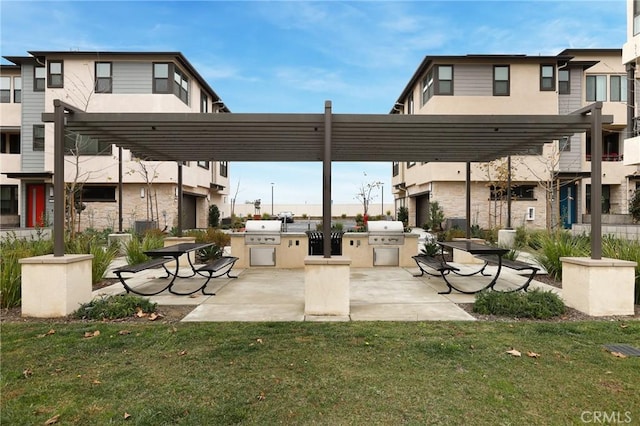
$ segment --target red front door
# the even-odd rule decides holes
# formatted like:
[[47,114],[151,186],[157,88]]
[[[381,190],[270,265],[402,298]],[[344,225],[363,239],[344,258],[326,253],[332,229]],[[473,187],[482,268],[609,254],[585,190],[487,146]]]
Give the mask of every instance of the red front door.
[[26,226],[29,227],[44,226],[45,200],[45,184],[27,184],[27,213]]

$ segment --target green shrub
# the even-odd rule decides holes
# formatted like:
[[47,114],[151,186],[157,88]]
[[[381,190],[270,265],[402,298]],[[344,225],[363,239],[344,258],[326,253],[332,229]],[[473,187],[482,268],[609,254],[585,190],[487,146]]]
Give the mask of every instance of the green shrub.
[[480,314],[516,317],[521,318],[546,319],[562,315],[565,311],[564,303],[558,295],[549,291],[534,290],[529,292],[514,292],[508,293],[496,291],[484,291],[478,294],[473,307],[473,311]]
[[19,306],[21,299],[21,266],[18,259],[29,257],[44,255],[53,253],[53,241],[50,239],[44,239],[40,233],[36,237],[26,238],[17,238],[14,232],[0,241],[0,307],[7,308]]
[[602,240],[602,253],[603,257],[632,261],[636,262],[635,273],[635,287],[634,304],[640,304],[640,242],[623,239],[618,239],[611,236],[605,236]]
[[191,230],[185,235],[194,237],[197,243],[214,243],[214,245],[198,251],[197,256],[199,261],[205,263],[211,260],[216,259],[222,256],[224,247],[230,245],[230,236],[226,233],[218,229],[212,228],[208,228],[205,230]]
[[218,227],[220,223],[220,211],[216,204],[215,206],[215,204],[209,206],[208,219],[208,226],[211,227]]
[[71,315],[76,318],[97,320],[112,319],[119,319],[131,317],[140,310],[145,313],[151,313],[155,312],[157,304],[139,296],[127,295],[113,295],[95,299],[80,306],[80,308]]
[[589,256],[590,250],[590,239],[586,236],[572,236],[569,232],[563,231],[548,233],[540,233],[536,238],[540,245],[539,249],[534,255],[537,262],[544,267],[550,276],[557,280],[562,280],[562,266],[561,257],[585,257]]
[[102,280],[105,272],[113,261],[117,256],[119,252],[119,248],[117,243],[108,244],[101,234],[93,232],[76,234],[74,238],[66,241],[65,246],[65,252],[71,254],[93,254],[92,265],[92,283],[96,283]]
[[162,234],[159,235],[155,233],[147,232],[142,238],[138,235],[133,235],[131,239],[125,246],[125,256],[128,264],[137,264],[151,259],[143,252],[150,250],[160,248],[164,245],[163,240],[164,238]]
[[514,241],[514,248],[519,249],[526,248],[529,244],[529,235],[527,232],[526,228],[523,226],[521,226],[516,228],[515,232]]
[[433,257],[441,253],[441,249],[439,244],[437,243],[435,239],[431,240],[427,240],[423,245],[420,250],[420,253],[429,256]]

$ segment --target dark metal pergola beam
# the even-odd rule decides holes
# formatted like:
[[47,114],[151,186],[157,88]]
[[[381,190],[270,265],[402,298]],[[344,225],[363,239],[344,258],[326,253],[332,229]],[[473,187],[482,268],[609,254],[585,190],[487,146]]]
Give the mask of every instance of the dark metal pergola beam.
[[[602,123],[613,123],[613,116],[601,114],[602,103],[596,103],[568,115],[424,115],[332,114],[330,101],[326,101],[324,114],[222,114],[200,113],[88,113],[55,99],[53,113],[43,113],[43,122],[55,123],[54,182],[56,200],[64,200],[64,131],[76,132],[131,150],[134,155],[150,160],[179,162],[204,160],[227,161],[323,161],[323,231],[329,237],[331,222],[331,162],[336,161],[417,161],[484,162],[507,156],[524,154],[540,149],[544,144],[575,133],[592,132],[592,153],[595,159],[599,159]],[[597,194],[592,193],[592,224],[592,246],[600,241],[600,204],[593,202]],[[54,208],[54,231],[64,228],[64,203],[56,202]],[[592,189],[600,189],[600,161],[592,161]],[[64,232],[55,232],[54,256],[64,255]],[[330,237],[324,240],[325,256],[330,256]],[[599,255],[600,247],[591,251],[595,257]]]

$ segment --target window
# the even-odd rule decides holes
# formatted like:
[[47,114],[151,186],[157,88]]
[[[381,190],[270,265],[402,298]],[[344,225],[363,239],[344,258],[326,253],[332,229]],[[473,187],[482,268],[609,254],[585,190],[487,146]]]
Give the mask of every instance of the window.
[[18,185],[0,185],[0,213],[4,215],[18,215]]
[[558,76],[559,94],[570,94],[570,72],[567,70],[559,70],[558,72]]
[[100,142],[96,139],[72,133],[68,133],[65,137],[64,148],[65,155],[111,155],[112,152],[110,143]]
[[179,68],[174,66],[174,94],[181,99],[184,103],[188,104],[189,98],[188,99],[189,89],[189,82],[187,77],[185,73],[180,70]]
[[627,102],[627,81],[625,76],[615,75],[610,77],[610,100],[613,102]]
[[0,149],[1,147],[0,152],[4,154],[20,154],[20,134],[14,133],[1,133]]
[[[535,190],[535,185],[513,185],[511,188],[511,199],[515,201],[522,200],[535,200],[534,192]],[[492,201],[499,200],[507,200],[507,188],[505,187],[496,186],[492,185],[490,188],[490,198]]]
[[606,101],[606,75],[588,75],[586,78],[586,101]]
[[[189,81],[187,75],[175,65],[170,63],[153,63],[153,93],[173,93],[184,102],[187,104],[189,103]],[[170,77],[173,73],[173,88],[170,84]]]
[[198,167],[200,167],[208,170],[210,168],[209,163],[208,161],[198,161],[197,163]]
[[634,36],[640,33],[640,0],[634,0],[633,3],[633,34]]
[[495,96],[510,96],[510,87],[509,66],[494,66],[493,94]]
[[45,68],[41,66],[38,66],[34,67],[34,82],[33,87],[34,87],[33,91],[44,91],[45,87],[45,79],[46,75]]
[[541,65],[540,70],[540,91],[555,91],[555,65]]
[[112,93],[112,64],[109,62],[95,62],[95,89],[96,93]]
[[11,77],[0,77],[0,103],[10,103],[11,99]]
[[22,78],[20,77],[14,77],[14,103],[21,103],[22,82]]
[[218,164],[220,164],[220,176],[225,177],[229,176],[228,175],[228,165],[227,161],[222,161]]
[[[602,185],[601,192],[602,190],[602,197],[601,214],[609,214],[610,212],[611,201],[610,192],[610,185]],[[591,214],[591,185],[587,183],[586,188],[585,200],[586,202],[586,210],[587,214]]]
[[48,87],[53,88],[63,88],[63,61],[50,61],[47,63],[48,67]]
[[33,125],[33,138],[32,147],[33,151],[44,151],[45,144],[44,125]]
[[449,65],[439,65],[437,68],[437,86],[436,95],[453,95],[453,66]]
[[563,137],[563,138],[559,140],[559,147],[561,152],[570,152],[571,150],[571,138],[569,137]]
[[169,80],[169,68],[170,64],[166,63],[153,63],[153,93],[170,93]]
[[406,167],[409,168],[410,168],[416,165],[416,163],[414,162],[406,162]]
[[[614,132],[603,132],[602,139],[602,161],[623,161],[623,155],[620,150],[620,133]],[[592,154],[591,143],[591,132],[587,132],[586,137],[586,143],[585,152],[587,161],[591,161]]]
[[81,191],[81,202],[115,202],[116,200],[115,193],[116,195],[116,186],[107,186],[95,185],[83,184]]
[[431,69],[423,80],[422,85],[422,105],[426,104],[426,103],[433,95],[434,90],[433,86],[434,82],[433,77],[433,69]]
[[202,93],[201,94],[201,104],[200,111],[204,113],[207,113],[208,111],[208,98],[206,94]]

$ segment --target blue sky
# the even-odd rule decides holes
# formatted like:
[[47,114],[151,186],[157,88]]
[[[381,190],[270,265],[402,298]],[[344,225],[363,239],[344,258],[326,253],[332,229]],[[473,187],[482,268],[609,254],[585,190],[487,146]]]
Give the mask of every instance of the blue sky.
[[[181,51],[233,112],[299,112],[322,113],[325,100],[332,100],[334,113],[387,113],[424,57],[428,55],[506,54],[550,55],[568,48],[621,48],[626,39],[626,4],[625,0],[499,1],[431,1],[403,2],[391,1],[323,2],[177,1],[0,1],[0,51],[3,56],[19,56],[35,50]],[[321,203],[321,163],[231,163],[231,193],[240,203],[258,198],[270,203],[272,181],[275,203]],[[384,201],[390,201],[391,165],[386,163],[333,163],[333,203],[357,203],[355,196],[363,184],[379,181],[384,183]],[[373,201],[381,202],[379,191]]]

